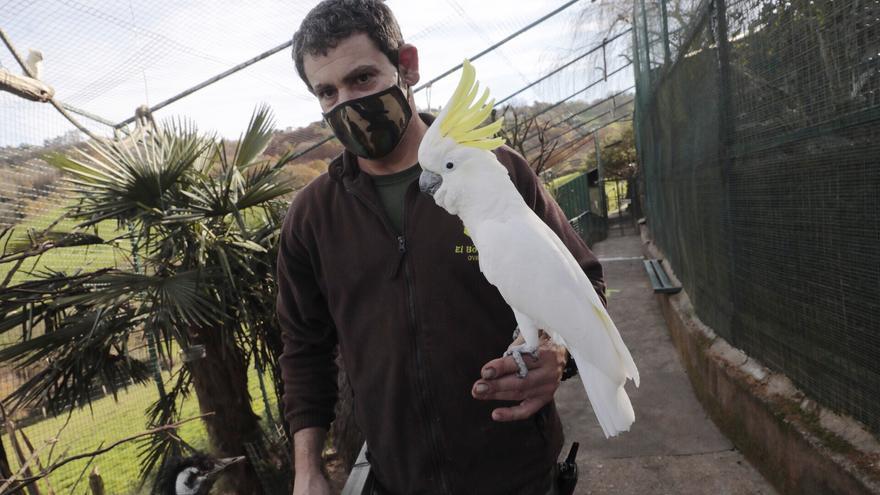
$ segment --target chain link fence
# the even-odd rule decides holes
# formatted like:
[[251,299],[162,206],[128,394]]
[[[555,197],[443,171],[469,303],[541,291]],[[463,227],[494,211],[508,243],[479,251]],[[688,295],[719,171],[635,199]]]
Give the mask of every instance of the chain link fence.
[[635,126],[643,174],[646,212],[653,237],[666,254],[692,300],[700,318],[731,343],[772,368],[789,376],[800,388],[829,407],[852,416],[880,434],[880,373],[878,324],[880,320],[880,218],[876,213],[880,178],[880,5],[876,0],[722,0],[690,2],[635,0],[633,13],[637,93]]

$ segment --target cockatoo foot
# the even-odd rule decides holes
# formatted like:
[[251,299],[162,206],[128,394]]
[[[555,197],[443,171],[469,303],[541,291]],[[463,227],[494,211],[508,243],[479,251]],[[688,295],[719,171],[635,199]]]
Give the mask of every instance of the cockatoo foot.
[[516,340],[520,335],[521,332],[520,331],[519,327],[517,326],[514,330],[512,334],[512,340]]
[[528,373],[528,369],[522,357],[523,354],[527,354],[531,356],[535,362],[538,360],[538,347],[530,347],[526,344],[521,344],[512,347],[505,352],[503,356],[512,356],[518,367],[517,375],[521,378],[525,378]]

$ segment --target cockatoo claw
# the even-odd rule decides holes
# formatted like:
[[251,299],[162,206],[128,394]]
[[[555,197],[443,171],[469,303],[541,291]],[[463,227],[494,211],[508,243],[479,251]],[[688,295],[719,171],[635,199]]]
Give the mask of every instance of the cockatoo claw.
[[517,375],[524,380],[528,374],[528,369],[522,357],[522,354],[527,354],[531,356],[534,361],[538,361],[538,347],[529,348],[526,343],[512,347],[505,352],[503,356],[512,356],[518,367]]
[[520,335],[520,330],[518,326],[514,329],[512,336],[512,340],[516,340]]

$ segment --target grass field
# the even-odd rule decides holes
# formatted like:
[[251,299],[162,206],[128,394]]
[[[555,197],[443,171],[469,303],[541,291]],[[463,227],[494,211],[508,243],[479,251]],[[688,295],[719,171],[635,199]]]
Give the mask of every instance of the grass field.
[[[27,259],[12,279],[11,284],[21,283],[30,278],[32,273],[39,273],[45,270],[72,272],[78,269],[92,270],[100,268],[128,265],[131,248],[130,244],[126,239],[118,242],[116,247],[102,245],[98,246],[70,247],[53,249],[40,256]],[[14,228],[14,238],[26,238],[29,229],[40,231],[47,227],[54,221],[64,215],[68,208],[73,204],[71,200],[53,200],[53,198],[42,198],[39,202],[27,209],[29,214]],[[115,221],[109,220],[97,224],[96,233],[105,240],[114,238],[120,235]],[[56,231],[67,232],[73,231],[78,222],[72,219],[65,218],[52,228]],[[0,264],[0,281],[4,280],[11,267],[11,263]]]
[[627,196],[628,183],[624,182],[620,182],[619,185],[610,181],[605,183],[605,189],[607,201],[608,212],[610,213],[618,211],[621,205],[621,203]]
[[[60,436],[53,455],[55,459],[64,454],[70,455],[92,451],[116,441],[146,430],[145,410],[159,396],[154,383],[140,386],[133,386],[118,395],[118,402],[110,395],[93,402],[91,410],[87,407],[75,411]],[[80,493],[88,493],[88,474],[93,466],[97,466],[104,481],[107,493],[117,495],[138,494],[139,472],[138,450],[141,442],[127,442],[100,456],[90,463],[85,459],[71,462],[52,474],[47,482],[40,482],[42,493],[48,493],[49,484],[56,494]],[[31,425],[23,429],[36,450],[42,448],[46,440],[55,436],[67,420],[67,413]],[[199,450],[208,450],[207,434],[203,423],[198,420],[185,424],[178,430],[181,438]],[[252,368],[249,378],[249,385],[253,408],[258,415],[264,416],[265,405],[260,392],[256,371]],[[183,403],[182,418],[190,418],[200,414],[197,399],[192,395]],[[3,435],[2,439],[13,470],[17,470],[19,464],[16,460],[7,435]],[[266,385],[274,417],[278,420],[277,407],[271,381],[267,376]],[[88,472],[73,492],[74,485],[86,467]],[[40,456],[43,463],[48,459],[45,454]],[[142,493],[149,493],[146,487]]]

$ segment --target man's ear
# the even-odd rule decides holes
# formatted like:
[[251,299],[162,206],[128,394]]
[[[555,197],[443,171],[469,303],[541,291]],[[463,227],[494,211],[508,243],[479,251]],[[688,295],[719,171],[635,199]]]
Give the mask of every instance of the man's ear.
[[401,79],[409,86],[414,86],[420,79],[419,71],[418,50],[414,45],[405,43],[399,46],[398,53],[399,68]]

